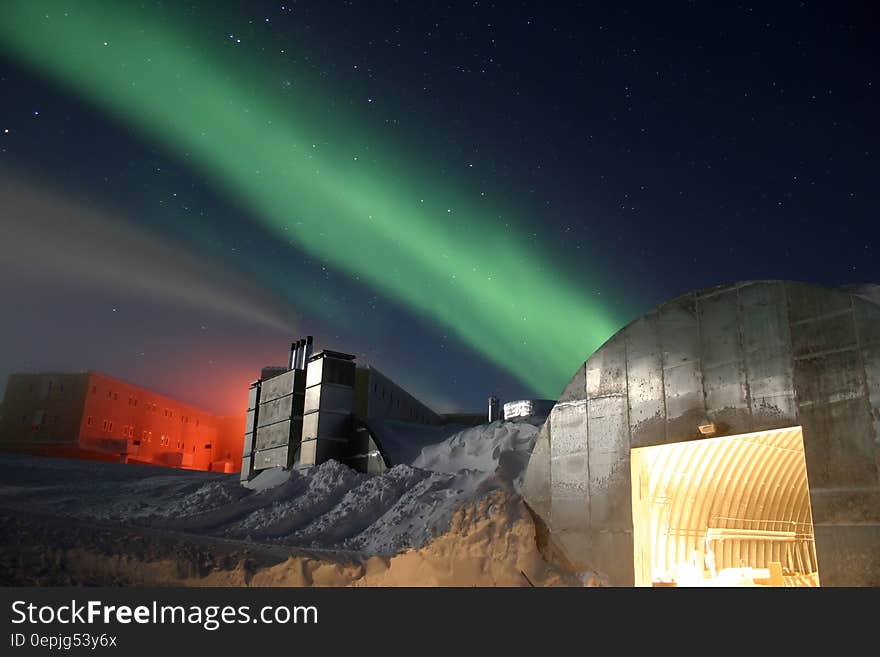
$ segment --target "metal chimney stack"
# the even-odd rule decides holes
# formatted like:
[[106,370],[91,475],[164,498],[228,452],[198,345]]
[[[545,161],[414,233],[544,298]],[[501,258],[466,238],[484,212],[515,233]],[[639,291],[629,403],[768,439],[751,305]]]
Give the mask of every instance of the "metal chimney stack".
[[302,357],[302,369],[306,369],[308,360],[312,354],[313,348],[313,336],[307,336],[303,350]]
[[495,396],[490,396],[488,402],[488,422],[491,423],[496,420],[500,419],[499,414],[499,399]]
[[296,340],[296,360],[293,361],[293,365],[296,369],[301,370],[302,368],[302,360],[303,348],[305,345],[306,341],[302,339]]
[[288,370],[296,369],[305,370],[308,360],[312,353],[313,347],[313,336],[306,336],[308,337],[296,341],[291,344],[288,366]]
[[305,349],[305,340],[301,339],[299,342],[298,358],[297,363],[297,369],[304,370],[303,360]]

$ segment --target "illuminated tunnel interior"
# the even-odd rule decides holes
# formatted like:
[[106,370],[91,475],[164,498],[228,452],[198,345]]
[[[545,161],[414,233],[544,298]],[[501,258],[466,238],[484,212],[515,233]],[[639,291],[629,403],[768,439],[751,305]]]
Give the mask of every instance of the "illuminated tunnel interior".
[[819,579],[801,427],[790,428],[633,449],[631,459],[635,585],[709,586],[722,585],[818,586]]

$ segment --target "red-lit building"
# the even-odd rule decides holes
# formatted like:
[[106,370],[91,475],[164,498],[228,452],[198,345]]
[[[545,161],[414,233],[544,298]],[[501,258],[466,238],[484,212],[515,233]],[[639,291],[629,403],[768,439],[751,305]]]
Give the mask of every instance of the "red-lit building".
[[13,374],[9,378],[0,415],[0,448],[51,455],[145,463],[191,469],[233,472],[240,470],[245,417],[218,416],[168,397],[96,372],[68,373]]

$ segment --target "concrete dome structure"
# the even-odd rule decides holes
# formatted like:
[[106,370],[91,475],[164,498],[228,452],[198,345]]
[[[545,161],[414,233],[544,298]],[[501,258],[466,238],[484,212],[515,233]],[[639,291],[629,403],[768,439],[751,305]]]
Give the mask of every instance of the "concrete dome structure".
[[559,398],[540,434],[526,472],[522,495],[549,530],[549,554],[576,567],[595,570],[615,585],[732,582],[730,576],[785,584],[880,585],[880,305],[855,294],[795,282],[753,281],[696,291],[665,303],[617,332],[580,367]]

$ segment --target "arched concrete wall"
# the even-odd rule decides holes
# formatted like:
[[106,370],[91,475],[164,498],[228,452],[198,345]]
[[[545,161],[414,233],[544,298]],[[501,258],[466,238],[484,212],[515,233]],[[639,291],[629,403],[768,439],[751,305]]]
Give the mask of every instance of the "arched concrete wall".
[[583,364],[566,387],[539,436],[523,484],[524,498],[549,527],[553,540],[571,563],[603,573],[614,584],[632,584],[633,562],[630,449],[702,438],[697,426],[713,421],[720,436],[802,425],[820,577],[824,585],[880,585],[880,305],[850,293],[795,282],[754,281],[700,290],[663,304],[618,332]]

